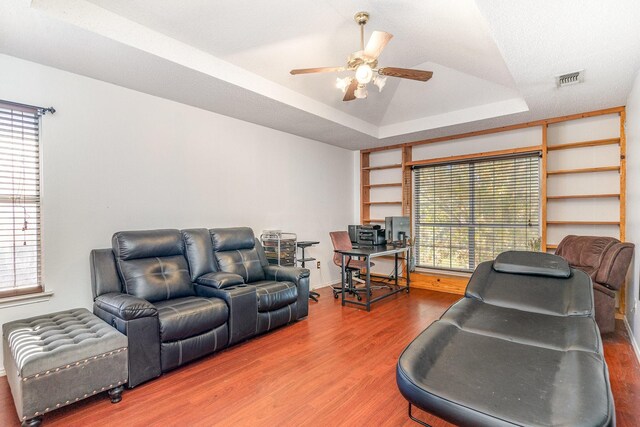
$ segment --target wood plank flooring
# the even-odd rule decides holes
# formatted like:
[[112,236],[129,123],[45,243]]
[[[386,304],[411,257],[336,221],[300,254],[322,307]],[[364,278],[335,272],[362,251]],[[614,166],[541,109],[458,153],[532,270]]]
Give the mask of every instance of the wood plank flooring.
[[[173,426],[408,426],[418,426],[407,417],[407,403],[398,391],[395,381],[395,366],[400,352],[415,336],[445,311],[460,296],[424,290],[412,290],[410,296],[402,293],[376,304],[370,313],[351,307],[342,307],[326,288],[321,290],[320,303],[310,303],[310,316],[306,319],[205,358],[124,393],[122,403],[111,405],[106,395],[96,396],[46,415],[44,422],[45,426],[94,425],[144,426],[154,425]],[[611,375],[611,380],[616,406],[618,427],[637,425],[640,418],[640,367],[631,347],[625,328],[620,322],[615,333],[605,339],[605,352]],[[19,426],[8,384],[3,376],[0,380],[0,426]],[[434,426],[444,426],[449,424],[416,410],[418,416]]]

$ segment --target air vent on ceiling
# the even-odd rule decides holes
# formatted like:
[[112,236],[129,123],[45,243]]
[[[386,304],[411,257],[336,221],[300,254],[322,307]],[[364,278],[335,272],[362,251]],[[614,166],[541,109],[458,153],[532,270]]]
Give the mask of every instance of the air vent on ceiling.
[[584,70],[581,70],[573,72],[557,76],[556,77],[556,83],[558,87],[561,87],[584,82]]

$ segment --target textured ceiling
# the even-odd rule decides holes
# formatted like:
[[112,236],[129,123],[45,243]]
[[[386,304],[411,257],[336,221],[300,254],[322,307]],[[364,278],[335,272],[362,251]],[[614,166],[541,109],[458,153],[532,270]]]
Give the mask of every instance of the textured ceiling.
[[[209,1],[97,0],[5,0],[0,3],[0,52],[48,65],[284,131],[352,149],[374,147],[624,104],[640,62],[640,34],[633,24],[640,21],[640,4],[632,0],[622,0],[612,3],[592,0],[574,1],[442,0],[373,2],[336,0]],[[380,65],[434,70],[434,79],[425,83],[390,78],[382,94],[370,90],[369,99],[343,103],[333,74],[290,76],[290,68],[343,65],[347,55],[358,48],[358,29],[351,16],[358,10],[368,10],[372,17],[365,37],[375,28],[395,35],[380,58]],[[554,75],[585,68],[584,84],[556,89]]]

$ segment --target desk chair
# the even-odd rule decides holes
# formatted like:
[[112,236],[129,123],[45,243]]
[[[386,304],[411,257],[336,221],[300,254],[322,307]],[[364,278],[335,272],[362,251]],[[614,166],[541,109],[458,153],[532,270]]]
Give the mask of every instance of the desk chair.
[[[361,293],[365,293],[367,289],[361,288],[356,288],[353,277],[354,273],[358,274],[361,269],[366,268],[366,262],[361,260],[353,259],[349,256],[345,257],[346,262],[345,269],[347,276],[347,283],[341,283],[341,287],[333,286],[332,287],[334,298],[338,298],[343,289],[348,294],[356,296],[360,302],[362,299]],[[347,231],[335,231],[330,233],[331,240],[335,250],[348,250],[353,248],[352,245],[351,240]],[[335,265],[342,268],[342,255],[338,253],[334,252],[333,260]],[[369,265],[373,266],[376,264],[372,263]]]

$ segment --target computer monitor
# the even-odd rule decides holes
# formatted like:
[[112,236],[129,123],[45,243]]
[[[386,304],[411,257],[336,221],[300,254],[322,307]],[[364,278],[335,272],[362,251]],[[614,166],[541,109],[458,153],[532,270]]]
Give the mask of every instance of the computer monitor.
[[385,223],[386,239],[388,243],[397,242],[404,242],[411,237],[410,225],[409,216],[391,216],[385,218]]

